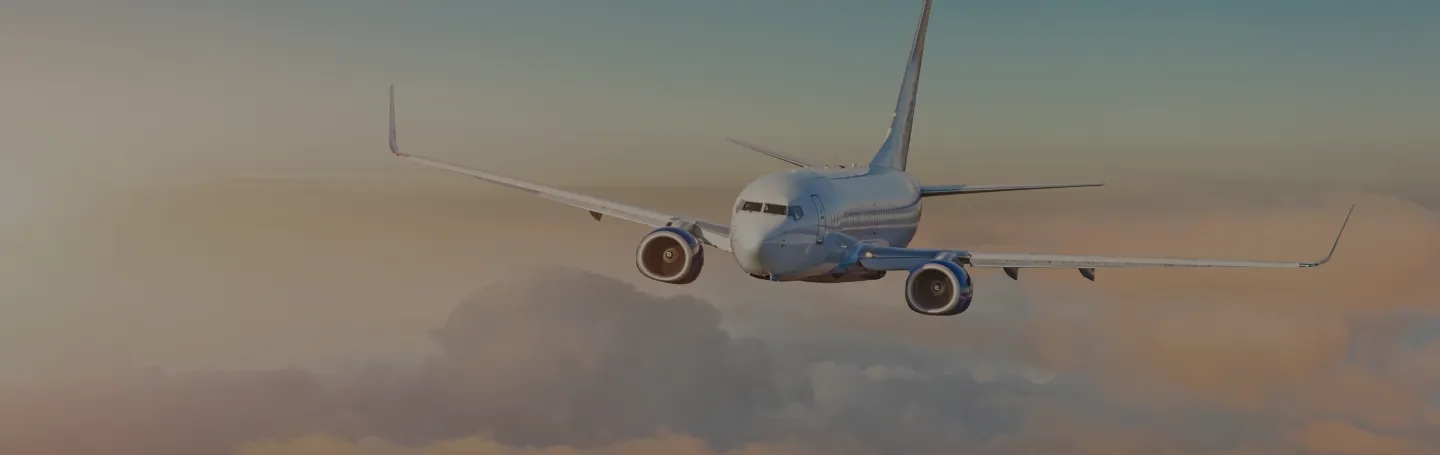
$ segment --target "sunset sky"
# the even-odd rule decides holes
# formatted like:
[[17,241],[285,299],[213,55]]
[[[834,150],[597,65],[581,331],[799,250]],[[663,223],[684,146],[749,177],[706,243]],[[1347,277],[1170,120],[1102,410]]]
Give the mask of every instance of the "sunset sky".
[[[920,2],[779,0],[699,1],[618,0],[354,1],[9,1],[0,23],[0,93],[8,103],[0,122],[7,139],[5,155],[21,162],[6,172],[103,180],[182,169],[195,175],[340,175],[405,173],[383,159],[385,86],[399,84],[402,132],[411,151],[553,181],[605,183],[616,178],[661,183],[708,181],[731,184],[755,174],[765,161],[722,141],[731,135],[829,162],[865,161],[883,137]],[[1101,174],[1135,169],[1240,172],[1328,179],[1422,179],[1439,169],[1440,37],[1430,31],[1440,18],[1440,5],[1425,1],[1093,2],[937,1],[933,16],[915,138],[917,167],[954,179],[1016,178],[1077,165]]]

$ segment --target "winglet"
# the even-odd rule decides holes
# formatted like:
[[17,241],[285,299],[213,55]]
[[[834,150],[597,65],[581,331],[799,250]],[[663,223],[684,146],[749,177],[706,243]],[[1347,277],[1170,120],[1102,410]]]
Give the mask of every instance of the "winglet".
[[1339,242],[1352,215],[1356,204],[1353,202],[1335,238],[1329,253],[1322,259],[1320,261],[1307,263],[1302,263],[1300,267],[1316,267],[1324,264],[1330,261],[1338,247]]
[[393,154],[403,157],[408,156],[400,151],[398,144],[396,125],[395,102],[395,92],[394,85],[390,84],[390,91],[389,126],[389,146]]

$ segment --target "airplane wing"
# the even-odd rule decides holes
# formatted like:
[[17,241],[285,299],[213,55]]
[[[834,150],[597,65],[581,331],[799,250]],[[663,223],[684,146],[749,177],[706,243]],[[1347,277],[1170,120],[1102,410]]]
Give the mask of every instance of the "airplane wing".
[[597,221],[606,215],[653,227],[677,225],[694,225],[700,232],[695,235],[702,242],[713,247],[731,252],[728,226],[693,218],[659,212],[630,205],[589,196],[511,177],[465,167],[404,153],[400,150],[397,139],[395,112],[394,89],[392,84],[390,91],[390,146],[392,154],[420,164],[463,174],[508,187],[525,191],[556,202],[589,211]]
[[1180,267],[1190,268],[1205,267],[1240,268],[1305,268],[1321,266],[1331,260],[1354,208],[1352,204],[1327,255],[1318,261],[1310,262],[1260,261],[1252,260],[1143,257],[1124,257],[1020,253],[998,253],[957,250],[880,247],[862,247],[858,253],[857,262],[863,267],[873,270],[911,270],[935,258],[952,256],[957,262],[974,267],[1003,268],[1010,277],[1017,279],[1019,268],[1078,268],[1086,278],[1093,280],[1095,268]]
[[772,150],[756,145],[730,138],[725,139],[734,144],[778,159],[797,166],[804,167],[818,167],[799,158],[780,152]]
[[1103,183],[1083,183],[1081,184],[1043,184],[1019,185],[921,185],[921,193],[922,197],[999,192],[1046,189],[1093,187],[1103,186]]

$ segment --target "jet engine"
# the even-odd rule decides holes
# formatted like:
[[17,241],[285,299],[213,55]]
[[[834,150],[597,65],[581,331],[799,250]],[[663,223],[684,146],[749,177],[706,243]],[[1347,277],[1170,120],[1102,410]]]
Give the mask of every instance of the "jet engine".
[[642,238],[637,249],[636,258],[637,268],[645,277],[658,281],[674,284],[687,284],[693,282],[699,275],[704,265],[704,250],[698,239],[691,233],[675,227],[667,226],[654,230]]
[[905,297],[911,310],[924,315],[937,316],[951,316],[960,314],[969,309],[973,296],[973,284],[969,275],[959,264],[953,261],[936,259],[928,262],[911,272],[906,281]]

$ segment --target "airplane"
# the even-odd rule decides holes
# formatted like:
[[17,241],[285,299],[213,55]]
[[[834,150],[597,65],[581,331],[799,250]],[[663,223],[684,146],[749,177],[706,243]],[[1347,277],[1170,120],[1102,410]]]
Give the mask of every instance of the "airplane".
[[867,166],[828,167],[791,155],[729,138],[729,142],[797,166],[758,177],[742,189],[732,207],[728,226],[679,214],[656,211],[582,194],[487,171],[468,168],[402,152],[397,142],[394,85],[390,86],[390,146],[392,154],[423,165],[464,174],[588,211],[596,222],[608,216],[655,228],[640,239],[635,255],[637,269],[645,278],[678,285],[693,283],[704,268],[706,247],[731,253],[740,269],[753,277],[774,282],[840,283],[879,280],[892,271],[908,272],[903,294],[911,311],[928,316],[955,316],[968,310],[974,297],[974,283],[966,268],[1000,268],[1015,281],[1021,268],[1077,268],[1084,278],[1094,282],[1096,268],[1175,267],[1310,268],[1330,262],[1354,208],[1352,204],[1326,257],[1312,263],[1244,260],[1011,253],[907,247],[916,235],[925,197],[1100,186],[1104,183],[1011,185],[922,184],[906,170],[920,73],[932,1],[925,0],[887,137]]

